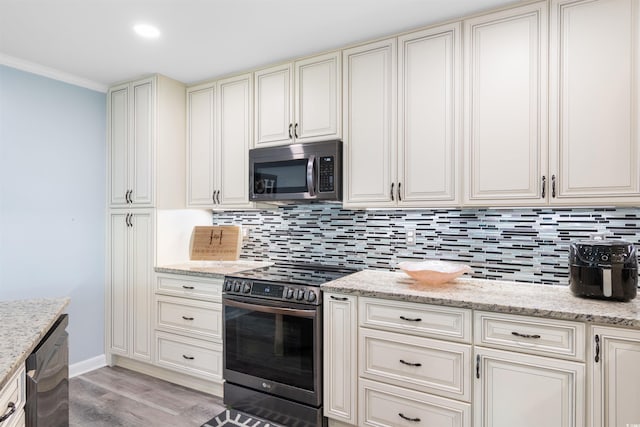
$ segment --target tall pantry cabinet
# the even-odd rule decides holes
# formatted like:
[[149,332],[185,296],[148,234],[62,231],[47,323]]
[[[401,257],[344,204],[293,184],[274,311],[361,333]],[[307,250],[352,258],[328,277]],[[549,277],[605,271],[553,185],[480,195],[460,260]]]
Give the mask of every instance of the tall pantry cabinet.
[[152,362],[154,357],[152,338],[153,334],[153,269],[156,262],[156,247],[158,234],[157,221],[161,209],[183,209],[185,202],[185,86],[160,74],[149,77],[117,85],[109,90],[107,99],[108,123],[108,190],[106,304],[106,318],[105,345],[108,364],[115,363],[113,356],[120,356],[145,362]]

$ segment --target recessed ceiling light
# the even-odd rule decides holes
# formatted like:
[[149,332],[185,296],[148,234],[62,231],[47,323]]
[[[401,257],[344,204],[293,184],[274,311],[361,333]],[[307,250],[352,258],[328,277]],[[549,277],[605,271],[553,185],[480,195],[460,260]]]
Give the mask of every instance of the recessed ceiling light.
[[147,24],[138,24],[133,27],[135,32],[142,37],[147,38],[157,38],[161,35],[159,29],[154,26]]

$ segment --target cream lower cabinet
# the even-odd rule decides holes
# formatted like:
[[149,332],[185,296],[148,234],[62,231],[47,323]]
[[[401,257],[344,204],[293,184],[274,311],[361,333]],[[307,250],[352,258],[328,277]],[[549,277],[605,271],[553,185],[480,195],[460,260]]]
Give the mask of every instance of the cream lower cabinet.
[[223,279],[205,278],[184,275],[158,274],[155,289],[155,334],[156,354],[154,362],[158,366],[187,376],[181,375],[181,384],[204,390],[217,395],[222,396],[223,342],[223,326],[221,298]]
[[136,209],[134,210],[112,210],[109,215],[109,233],[107,283],[107,355],[109,360],[112,355],[125,356],[137,360],[150,362],[153,358],[152,335],[152,292],[153,288],[152,275],[154,260],[154,209]]
[[474,389],[473,406],[475,427],[536,427],[543,426],[566,427],[580,427],[585,425],[586,371],[584,361],[585,327],[583,323],[475,311],[474,316]]
[[589,363],[591,367],[590,386],[590,427],[621,427],[640,425],[640,405],[637,400],[640,395],[640,331],[600,326],[594,326],[591,330],[591,337]]
[[0,422],[1,427],[25,427],[25,413],[24,409],[26,396],[26,383],[25,385],[26,376],[25,369],[23,365],[7,382],[5,386],[0,391],[0,417],[7,417],[4,421]]

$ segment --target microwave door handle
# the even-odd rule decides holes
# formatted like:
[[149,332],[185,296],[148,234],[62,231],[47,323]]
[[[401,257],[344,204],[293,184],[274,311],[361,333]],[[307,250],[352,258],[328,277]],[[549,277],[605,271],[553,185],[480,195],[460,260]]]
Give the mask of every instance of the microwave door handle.
[[292,316],[308,318],[314,318],[316,315],[316,310],[293,309],[259,305],[237,301],[235,300],[225,299],[224,305],[235,307],[248,310],[273,314],[289,315]]
[[315,159],[315,155],[310,155],[308,160],[307,169],[307,180],[308,192],[310,196],[315,197],[315,180],[314,171]]

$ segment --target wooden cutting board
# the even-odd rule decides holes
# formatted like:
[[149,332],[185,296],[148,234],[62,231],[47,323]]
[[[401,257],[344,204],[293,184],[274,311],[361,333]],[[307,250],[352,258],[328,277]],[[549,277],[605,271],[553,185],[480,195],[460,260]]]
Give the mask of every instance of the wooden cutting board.
[[242,235],[241,226],[195,226],[192,233],[190,248],[190,260],[207,260],[230,261],[238,260],[241,248],[242,240]]

